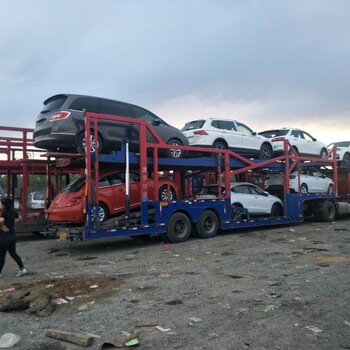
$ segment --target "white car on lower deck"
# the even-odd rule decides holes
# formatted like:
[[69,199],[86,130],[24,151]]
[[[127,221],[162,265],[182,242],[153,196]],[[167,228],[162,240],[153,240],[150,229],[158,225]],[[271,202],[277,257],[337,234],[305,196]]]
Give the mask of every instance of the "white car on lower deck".
[[[297,171],[290,174],[290,188],[291,192],[299,192],[304,194],[309,193],[332,193],[334,184],[332,179],[329,178],[316,169],[310,168],[305,167],[300,170],[300,192],[299,189],[299,184],[298,173]],[[266,191],[273,193],[283,189],[284,173],[279,173],[277,174],[271,174],[266,177],[265,184]]]
[[[283,215],[283,204],[281,200],[265,191],[264,191],[259,187],[251,183],[245,182],[235,182],[230,184],[231,202],[234,209],[238,207],[247,209],[249,214],[255,216],[272,216],[274,217]],[[218,199],[218,184],[205,185],[203,189],[196,197],[197,200],[206,199],[204,200]],[[224,194],[225,190],[223,185],[221,189],[221,194]]]

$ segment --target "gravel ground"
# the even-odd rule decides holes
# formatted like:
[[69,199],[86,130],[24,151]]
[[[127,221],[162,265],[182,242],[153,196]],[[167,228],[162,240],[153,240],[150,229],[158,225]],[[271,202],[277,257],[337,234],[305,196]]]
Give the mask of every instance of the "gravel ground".
[[[210,240],[193,239],[181,244],[165,244],[157,236],[145,241],[124,238],[91,242],[60,242],[27,234],[18,237],[18,250],[31,274],[20,278],[15,277],[17,267],[8,256],[0,283],[0,306],[3,310],[10,300],[24,303],[26,307],[0,312],[0,335],[10,331],[22,337],[15,349],[81,349],[82,347],[45,336],[46,328],[93,335],[95,339],[89,349],[98,349],[110,338],[139,339],[139,349],[183,349],[187,350],[212,349],[228,350],[236,349],[350,349],[350,274],[350,249],[349,220],[341,220],[334,223],[309,222],[300,225],[243,230],[222,234]],[[59,296],[68,302],[59,306],[51,304]]]

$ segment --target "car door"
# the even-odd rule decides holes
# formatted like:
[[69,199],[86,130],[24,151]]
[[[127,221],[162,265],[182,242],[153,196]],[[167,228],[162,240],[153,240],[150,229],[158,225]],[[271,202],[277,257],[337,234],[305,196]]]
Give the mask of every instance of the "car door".
[[112,213],[117,213],[121,212],[125,210],[125,184],[124,177],[122,173],[114,173],[107,176],[110,185],[104,187],[104,177],[100,181],[101,185],[100,186],[101,190],[100,191],[100,201],[102,198],[105,203],[109,208]]
[[260,150],[261,142],[261,141],[249,127],[242,123],[238,122],[236,122],[236,127],[238,132],[242,139],[243,143],[245,149],[252,150]]
[[317,178],[314,177],[312,171],[308,168],[304,168],[300,170],[300,184],[301,186],[304,182],[306,184],[308,188],[308,192],[312,193],[313,192],[317,192],[318,185],[317,182]]
[[306,153],[310,155],[317,156],[319,156],[321,152],[322,147],[318,141],[308,133],[304,131],[301,131],[302,136],[305,141],[305,149],[308,151],[304,153]]
[[129,175],[130,188],[129,190],[130,204],[132,207],[136,207],[140,205],[141,201],[140,194],[140,177],[138,173],[130,172]]
[[248,185],[246,184],[241,184],[235,186],[231,188],[231,203],[241,203],[244,208],[248,209],[249,213],[252,214],[257,213],[256,202],[255,204],[256,199],[255,197],[250,190]]
[[324,181],[324,176],[322,173],[315,169],[309,169],[309,173],[313,180],[314,188],[313,192],[326,192],[328,187],[328,185],[325,186]]
[[213,140],[217,139],[222,138],[227,142],[228,146],[231,150],[238,150],[244,148],[243,141],[239,133],[237,132],[236,127],[234,122],[229,120],[213,120],[210,125],[211,127],[209,131],[211,135]]
[[290,144],[298,149],[298,153],[301,154],[308,154],[308,148],[307,143],[301,131],[293,129],[291,132],[289,140]]
[[254,197],[254,207],[255,213],[262,214],[269,213],[272,205],[270,203],[270,198],[266,195],[264,191],[257,187],[252,185],[248,185],[250,191]]

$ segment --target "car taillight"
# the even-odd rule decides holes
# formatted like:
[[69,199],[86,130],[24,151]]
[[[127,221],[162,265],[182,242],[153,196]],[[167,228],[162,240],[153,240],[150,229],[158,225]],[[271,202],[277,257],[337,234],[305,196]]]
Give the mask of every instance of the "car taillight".
[[83,199],[83,197],[73,197],[73,198],[69,200],[66,204],[66,207],[71,206],[73,206],[79,204]]
[[277,137],[270,140],[273,142],[275,142],[282,141],[286,138],[282,137]]
[[208,135],[204,130],[201,130],[197,131],[192,132],[196,135]]
[[58,112],[56,112],[49,116],[49,121],[55,121],[65,119],[70,115],[70,112],[60,111]]
[[291,179],[295,179],[296,177],[296,175],[290,175],[289,178]]

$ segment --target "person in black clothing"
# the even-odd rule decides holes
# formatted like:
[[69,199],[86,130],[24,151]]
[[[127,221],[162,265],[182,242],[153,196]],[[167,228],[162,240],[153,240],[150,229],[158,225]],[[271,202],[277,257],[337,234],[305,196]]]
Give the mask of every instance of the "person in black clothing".
[[0,218],[0,278],[3,267],[5,263],[5,259],[7,251],[8,251],[11,257],[15,260],[18,265],[20,269],[16,276],[21,276],[27,273],[27,271],[24,267],[21,257],[17,254],[16,249],[16,236],[14,227],[15,223],[21,220],[21,216],[14,210],[12,201],[9,197],[5,197],[1,199],[0,207],[1,211]]

